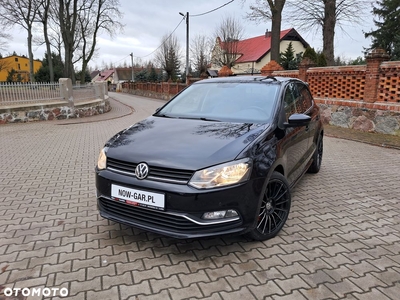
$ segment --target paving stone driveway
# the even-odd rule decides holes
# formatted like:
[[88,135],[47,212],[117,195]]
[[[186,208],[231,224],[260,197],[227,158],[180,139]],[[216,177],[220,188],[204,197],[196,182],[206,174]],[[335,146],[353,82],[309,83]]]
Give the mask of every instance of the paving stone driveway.
[[[178,240],[126,227],[100,218],[96,208],[94,177],[94,168],[99,150],[107,139],[118,131],[150,114],[161,105],[161,101],[113,93],[115,98],[134,107],[135,113],[119,103],[110,115],[105,115],[84,120],[47,122],[5,125],[0,126],[0,289],[13,288],[68,288],[70,299],[243,299],[400,299],[400,151],[332,138],[325,138],[325,151],[322,169],[318,175],[306,175],[294,191],[292,210],[287,223],[279,236],[263,243],[249,240],[243,237],[226,237],[189,240]],[[125,109],[127,113],[124,117],[106,120]],[[0,299],[15,299],[5,296],[0,291]]]

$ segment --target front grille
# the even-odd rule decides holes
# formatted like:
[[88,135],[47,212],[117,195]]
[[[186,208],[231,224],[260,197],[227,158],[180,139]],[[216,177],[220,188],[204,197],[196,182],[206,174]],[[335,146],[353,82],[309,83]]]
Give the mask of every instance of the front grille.
[[[149,174],[147,179],[160,181],[177,183],[181,184],[185,184],[189,181],[193,174],[193,171],[167,168],[149,166]],[[118,160],[110,158],[107,158],[107,168],[111,169],[112,171],[121,172],[128,175],[135,176],[135,169],[138,163],[132,163]]]
[[154,210],[140,208],[104,198],[100,196],[99,200],[100,210],[103,211],[112,217],[120,221],[134,226],[135,225],[143,226],[157,230],[168,231],[178,233],[189,234],[210,233],[218,231],[228,230],[236,227],[241,224],[241,219],[227,223],[204,225],[197,224],[179,215],[173,215]]

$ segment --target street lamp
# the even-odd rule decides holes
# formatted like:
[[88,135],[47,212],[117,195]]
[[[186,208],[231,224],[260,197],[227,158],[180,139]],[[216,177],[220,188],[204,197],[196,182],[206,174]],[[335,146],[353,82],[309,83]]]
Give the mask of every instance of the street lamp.
[[134,82],[134,72],[133,57],[133,53],[132,51],[130,55],[131,57],[131,63],[132,69],[132,73],[131,78],[132,76],[132,82]]
[[181,12],[178,13],[185,18],[186,18],[186,73],[185,71],[186,77],[186,82],[188,82],[189,68],[189,12],[186,13],[186,16]]

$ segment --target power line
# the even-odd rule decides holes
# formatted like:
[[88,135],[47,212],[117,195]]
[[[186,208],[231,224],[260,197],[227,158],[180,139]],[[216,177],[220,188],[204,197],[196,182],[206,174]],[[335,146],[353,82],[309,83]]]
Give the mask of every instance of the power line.
[[162,44],[161,44],[153,51],[151,53],[144,56],[139,57],[135,56],[133,57],[138,58],[144,58],[149,56],[153,54],[154,53],[166,43],[171,37],[180,25],[185,18],[184,16],[175,28],[168,37],[164,40]]
[[121,59],[115,62],[113,62],[113,66],[114,65],[125,59],[129,56],[131,55],[129,53],[128,55]]
[[[156,52],[159,48],[160,48],[170,39],[173,34],[177,29],[185,18],[185,15],[171,33],[163,42],[163,43],[158,46],[155,50],[148,54],[144,56],[134,56],[132,57],[139,58],[144,58],[149,56]],[[192,15],[188,15],[191,17],[196,17],[205,15],[220,9],[225,6],[235,1],[233,0],[230,1],[216,8],[206,12],[200,14]],[[114,63],[115,64],[127,58],[130,54],[128,55],[122,59]]]
[[235,0],[232,0],[216,8],[211,10],[204,13],[194,15],[190,15],[190,17],[196,17],[204,15],[215,11],[233,2]]
[[[164,41],[163,43],[158,46],[155,50],[148,54],[144,56],[138,57],[140,56],[132,56],[135,58],[144,58],[151,55],[155,52],[167,42],[167,41],[177,29],[182,22],[185,18],[182,18],[182,19],[171,33]],[[128,54],[128,55],[121,59],[115,62],[113,62],[114,65],[121,61],[125,59],[129,56],[131,56],[131,54]]]

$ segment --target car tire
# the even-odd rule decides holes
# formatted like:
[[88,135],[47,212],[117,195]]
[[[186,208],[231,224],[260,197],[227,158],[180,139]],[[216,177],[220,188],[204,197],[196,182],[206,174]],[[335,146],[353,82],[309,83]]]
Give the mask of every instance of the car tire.
[[258,216],[257,225],[248,235],[252,239],[261,241],[270,239],[276,236],[283,227],[288,217],[291,204],[291,197],[289,184],[284,176],[277,172],[273,172],[267,184],[266,190],[265,190]]
[[313,161],[307,171],[309,173],[318,173],[321,167],[323,152],[323,137],[321,134],[318,139],[317,147],[316,148],[312,158]]

